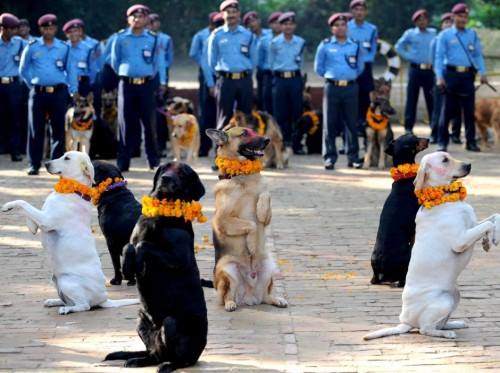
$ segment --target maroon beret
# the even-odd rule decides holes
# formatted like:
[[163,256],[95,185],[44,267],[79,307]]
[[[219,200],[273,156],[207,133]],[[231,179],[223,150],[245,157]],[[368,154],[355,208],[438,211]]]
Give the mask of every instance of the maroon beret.
[[459,14],[464,13],[468,14],[469,12],[469,8],[466,4],[462,3],[458,3],[453,7],[451,12],[454,14]]
[[38,19],[38,26],[49,26],[57,24],[57,19],[56,15],[52,14],[45,14]]
[[285,12],[280,15],[278,19],[279,24],[280,23],[283,23],[287,21],[295,21],[296,13],[295,15],[295,12],[288,11],[290,12]]
[[149,17],[150,21],[159,21],[160,19],[160,18],[159,14],[155,13],[151,13],[150,15],[149,13]]
[[72,19],[64,24],[63,28],[63,32],[67,33],[70,29],[75,28],[83,28],[84,24],[82,20],[80,19]]
[[441,21],[442,22],[446,20],[453,20],[453,18],[454,14],[450,12],[447,12],[442,15],[440,19]]
[[10,13],[4,13],[0,15],[0,25],[7,28],[14,28],[19,26],[20,22],[18,18],[14,15]]
[[212,11],[214,12],[210,12],[208,16],[208,22],[211,22],[209,23],[213,22],[213,18],[220,12]]
[[343,13],[344,15],[347,19],[347,21],[350,21],[353,17],[353,15],[352,14],[348,12],[345,12]]
[[272,12],[267,19],[267,22],[270,23],[276,22],[282,14],[282,12]]
[[140,12],[144,14],[149,14],[150,12],[150,8],[144,5],[140,4],[135,4],[128,8],[126,14],[128,16],[130,16],[137,12]]
[[212,19],[212,22],[215,23],[222,22],[224,21],[223,17],[223,13],[221,12],[216,12],[216,13]]
[[253,19],[257,19],[258,17],[257,13],[254,11],[250,11],[246,13],[245,14],[242,19],[244,25],[246,25]]
[[340,20],[348,21],[348,18],[346,14],[344,13],[335,13],[331,15],[328,20],[328,25],[331,26],[332,26],[335,21]]
[[419,17],[424,16],[428,16],[428,14],[426,10],[424,9],[418,9],[412,16],[412,22],[416,22],[417,21]]
[[367,5],[365,0],[352,0],[350,3],[350,9],[352,9],[357,6],[362,6],[366,8],[367,8]]
[[230,7],[234,7],[239,8],[239,4],[238,0],[224,0],[220,5],[219,9],[221,12],[225,10]]

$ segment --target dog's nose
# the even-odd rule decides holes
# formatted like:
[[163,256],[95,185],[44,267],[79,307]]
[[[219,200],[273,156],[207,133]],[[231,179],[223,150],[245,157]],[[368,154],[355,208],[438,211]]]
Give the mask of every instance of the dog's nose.
[[468,173],[471,171],[471,165],[469,162],[468,164],[464,164],[463,167]]
[[266,147],[270,142],[270,139],[268,138],[264,138],[264,143]]
[[47,162],[45,162],[45,167],[48,169],[50,166],[51,162],[49,161]]

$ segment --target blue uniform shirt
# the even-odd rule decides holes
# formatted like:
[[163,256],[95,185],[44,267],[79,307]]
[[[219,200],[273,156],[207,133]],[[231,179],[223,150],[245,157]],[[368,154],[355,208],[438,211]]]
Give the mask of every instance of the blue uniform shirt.
[[208,40],[210,33],[209,27],[207,27],[197,32],[194,36],[193,36],[189,53],[190,58],[191,58],[201,67],[201,60],[204,44]]
[[91,48],[95,48],[99,43],[99,41],[98,40],[87,35],[85,35],[84,39],[82,41],[89,45]]
[[240,25],[239,25],[232,31],[227,27],[229,26],[225,25],[218,28],[211,33],[208,40],[208,60],[210,68],[217,72],[221,71],[226,72],[239,72],[253,70],[257,62],[257,48],[256,38],[254,34]]
[[119,76],[134,77],[144,77],[148,76],[153,77],[159,72],[160,78],[160,84],[166,84],[166,75],[165,60],[161,55],[161,49],[157,35],[149,31],[145,30],[139,35],[133,35],[131,28],[118,33],[112,44],[111,51],[111,65],[115,71]]
[[282,33],[271,40],[269,50],[269,63],[271,71],[293,71],[302,69],[303,59],[303,54],[305,43],[304,39],[298,36],[293,35],[291,40],[287,40]]
[[204,41],[202,49],[202,54],[200,58],[201,67],[205,82],[206,86],[210,88],[215,87],[214,73],[212,69],[210,67],[208,61],[208,38]]
[[12,37],[10,41],[6,42],[0,37],[0,77],[11,77],[18,76],[19,72],[19,66],[22,53],[24,48],[28,44],[24,40],[18,37]]
[[436,30],[432,28],[428,28],[424,31],[422,31],[417,27],[415,27],[406,31],[398,41],[395,46],[396,51],[406,60],[412,63],[419,64],[431,64],[433,58],[430,50],[430,46],[432,41],[436,35]]
[[364,63],[373,63],[375,59],[377,48],[378,31],[376,26],[366,21],[359,25],[352,18],[347,24],[348,27],[347,36],[356,42],[359,42],[361,47],[364,49]]
[[349,39],[342,43],[337,41],[335,36],[326,39],[320,43],[317,49],[314,64],[314,69],[317,74],[327,79],[338,80],[355,80],[362,72],[364,68],[364,60],[363,55],[365,51],[359,44]]
[[[109,36],[105,43],[101,59],[102,59],[102,64],[105,65],[103,64],[111,65],[111,54],[113,43],[119,33],[117,32]],[[125,32],[124,31],[126,30],[122,30],[118,32]]]
[[436,54],[435,73],[438,79],[442,79],[444,69],[446,65],[457,66],[464,66],[471,67],[471,60],[473,65],[483,77],[486,73],[485,64],[482,54],[480,41],[475,31],[470,29],[460,31],[454,26],[441,32],[438,37],[437,41]]
[[75,93],[77,90],[77,74],[70,59],[69,46],[60,40],[55,38],[52,45],[48,46],[44,43],[43,38],[39,37],[30,42],[23,52],[19,68],[19,73],[30,89],[33,85],[50,86],[61,84],[68,85],[70,93]]
[[164,58],[165,62],[165,66],[167,69],[172,65],[174,57],[174,49],[172,39],[168,34],[159,31],[158,36],[158,42],[160,46],[161,52]]
[[262,36],[259,40],[257,46],[257,67],[262,70],[270,70],[269,57],[269,50],[271,41],[274,37],[272,33]]
[[70,48],[70,55],[68,61],[72,64],[71,68],[77,73],[77,77],[83,76],[87,76],[90,78],[90,82],[94,83],[97,69],[95,50],[87,43],[81,40],[76,46],[72,46],[71,42],[68,41],[67,44]]

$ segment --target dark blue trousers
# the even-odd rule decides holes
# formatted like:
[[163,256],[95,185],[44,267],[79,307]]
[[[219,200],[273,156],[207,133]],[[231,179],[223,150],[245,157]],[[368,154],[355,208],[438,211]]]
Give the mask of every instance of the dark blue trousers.
[[345,123],[345,128],[347,140],[347,155],[349,161],[358,161],[359,152],[358,135],[356,123],[358,114],[358,100],[359,92],[357,83],[351,85],[346,87],[340,87],[336,86],[330,82],[326,82],[324,90],[323,105],[323,141],[322,154],[324,161],[329,160],[334,164],[338,156],[336,146],[336,135],[338,131],[343,129],[342,127]]
[[246,114],[251,114],[253,103],[252,77],[250,75],[241,79],[234,79],[225,78],[221,76],[217,78],[216,90],[217,92],[216,98],[217,108],[217,129],[221,129],[226,126],[233,115],[234,109],[241,111]]
[[144,130],[145,142],[145,147],[149,165],[151,167],[156,167],[159,163],[159,157],[157,147],[156,122],[155,109],[154,86],[154,80],[149,80],[145,83],[140,85],[134,85],[122,79],[119,83],[118,90],[118,107],[119,145],[119,152],[117,162],[118,167],[126,171],[130,165],[130,160],[135,150],[140,146],[141,140],[141,123]]
[[303,112],[303,81],[301,76],[297,76],[293,78],[282,78],[275,75],[273,82],[273,99],[274,115],[277,122],[281,129],[283,136],[285,146],[293,147],[293,150],[296,151],[300,149],[300,140],[296,133],[296,124]]
[[475,106],[475,99],[474,74],[470,72],[462,73],[446,70],[444,74],[444,78],[446,86],[446,92],[444,102],[443,114],[440,119],[439,125],[438,142],[440,146],[445,147],[449,144],[449,124],[452,119],[461,117],[463,112],[466,140],[467,144],[472,146],[476,144],[475,117],[474,118]]
[[[439,124],[441,116],[444,115],[444,100],[445,96],[444,93],[440,92],[439,88],[436,85],[433,89],[433,111],[431,125],[431,136],[437,141],[438,138]],[[461,127],[461,115],[451,119],[452,129],[452,136],[460,137]]]
[[410,65],[408,73],[407,96],[405,110],[405,130],[412,131],[416,120],[416,115],[420,88],[422,88],[424,95],[428,116],[432,124],[433,104],[432,92],[435,81],[434,74],[432,69],[422,70],[417,67]]
[[216,128],[217,114],[217,106],[215,97],[211,96],[209,89],[205,82],[203,74],[200,69],[199,82],[200,83],[199,90],[199,107],[200,141],[201,141],[200,145],[199,156],[207,156],[212,146],[212,140],[205,134],[206,129],[212,128]]
[[111,91],[117,88],[118,87],[119,79],[118,75],[116,73],[110,65],[106,64],[105,64],[102,71],[101,72],[101,81],[102,89],[107,92]]
[[370,94],[374,89],[374,83],[372,69],[372,63],[365,63],[364,69],[362,73],[358,76],[357,80],[358,86],[358,109],[357,122],[358,130],[361,134],[365,132],[366,114],[370,105]]
[[67,107],[68,92],[66,87],[57,88],[54,93],[36,92],[34,88],[30,90],[29,103],[29,110],[28,147],[28,157],[30,165],[36,169],[40,168],[43,155],[44,142],[46,125],[48,118],[50,124],[51,146],[51,159],[55,159],[61,157],[65,151],[65,131],[64,120]]
[[273,78],[272,71],[268,70],[265,70],[261,73],[263,74],[262,79],[262,100],[263,110],[273,115],[274,111],[273,106]]
[[17,155],[21,154],[21,121],[23,97],[22,85],[19,81],[8,84],[0,84],[0,131],[5,140],[7,151],[12,155]]

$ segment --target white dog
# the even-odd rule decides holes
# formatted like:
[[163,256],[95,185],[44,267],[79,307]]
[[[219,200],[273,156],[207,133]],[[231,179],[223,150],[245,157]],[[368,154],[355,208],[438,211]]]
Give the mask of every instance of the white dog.
[[[58,314],[86,311],[93,307],[117,307],[139,303],[139,299],[109,300],[105,288],[105,278],[101,268],[101,263],[96,251],[95,241],[91,231],[91,214],[92,204],[82,196],[75,193],[64,193],[52,192],[45,201],[41,211],[21,199],[3,204],[2,211],[8,211],[19,207],[26,216],[28,228],[35,235],[39,227],[42,233],[42,246],[48,251],[52,267],[53,275],[52,279],[59,295],[59,299],[47,299],[44,304],[47,307],[61,306]],[[94,171],[90,158],[84,153],[71,151],[66,153],[60,158],[46,163],[46,167],[49,173],[59,175],[76,181],[89,187],[93,184]]]
[[[460,296],[456,280],[471,258],[475,243],[482,241],[484,250],[489,249],[490,242],[497,246],[500,236],[500,215],[496,214],[478,224],[472,206],[462,201],[441,204],[429,209],[421,207],[416,216],[416,236],[402,297],[402,311],[400,315],[400,324],[396,327],[379,330],[364,336],[365,340],[406,333],[415,328],[419,330],[420,334],[437,337],[456,338],[456,334],[452,329],[466,328],[464,321],[447,321],[458,305]],[[415,182],[415,189],[418,190],[428,186],[446,185],[469,174],[472,165],[454,160],[447,152],[434,152],[423,157]]]

